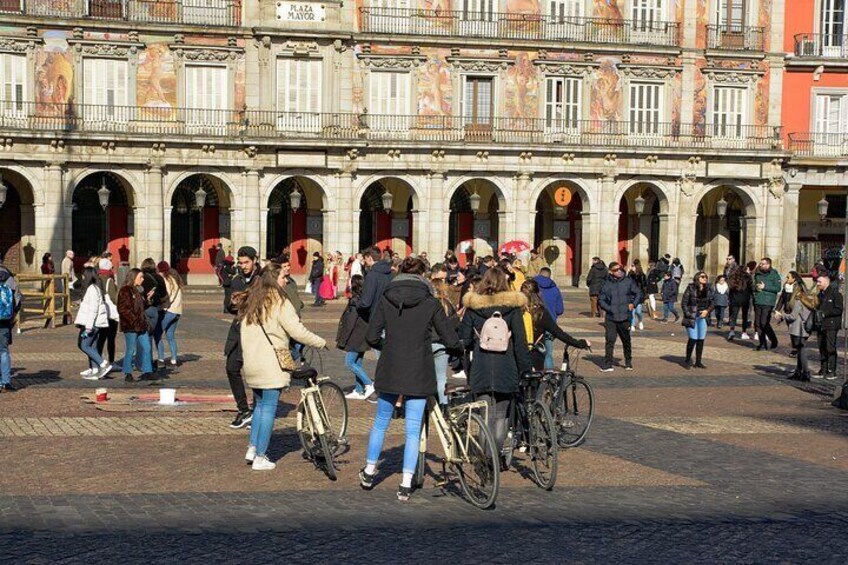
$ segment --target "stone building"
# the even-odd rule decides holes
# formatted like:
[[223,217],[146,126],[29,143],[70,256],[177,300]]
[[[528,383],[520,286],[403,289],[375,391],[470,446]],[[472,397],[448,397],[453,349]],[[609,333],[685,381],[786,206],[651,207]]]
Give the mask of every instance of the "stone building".
[[627,261],[671,253],[687,265],[717,271],[729,252],[746,259],[771,254],[782,269],[795,262],[798,192],[785,192],[784,165],[789,156],[780,127],[784,69],[784,0],[179,0],[0,0],[3,23],[0,33],[0,170],[7,193],[0,214],[0,245],[13,269],[36,270],[42,253],[73,248],[80,257],[107,248],[129,264],[148,256],[169,259],[196,282],[211,276],[214,244],[252,245],[268,256],[290,246],[297,274],[306,271],[312,250],[351,252],[373,243],[399,251],[486,253],[509,240],[520,239],[541,247],[559,281],[577,282],[594,256]]

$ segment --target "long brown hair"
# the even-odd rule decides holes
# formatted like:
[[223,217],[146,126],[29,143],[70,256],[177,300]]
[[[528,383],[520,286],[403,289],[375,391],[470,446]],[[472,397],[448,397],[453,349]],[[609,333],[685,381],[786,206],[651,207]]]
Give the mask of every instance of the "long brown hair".
[[538,283],[532,279],[527,279],[522,284],[520,290],[528,299],[528,305],[527,310],[530,314],[535,326],[543,317],[545,306],[540,296]]
[[271,309],[279,302],[284,303],[288,298],[285,292],[280,286],[277,281],[281,272],[281,265],[276,262],[269,262],[261,270],[246,292],[238,307],[238,318],[241,322],[252,325],[259,325],[268,319]]
[[486,270],[479,284],[475,285],[475,293],[482,295],[492,295],[497,293],[509,291],[510,287],[507,273],[500,266],[496,266]]

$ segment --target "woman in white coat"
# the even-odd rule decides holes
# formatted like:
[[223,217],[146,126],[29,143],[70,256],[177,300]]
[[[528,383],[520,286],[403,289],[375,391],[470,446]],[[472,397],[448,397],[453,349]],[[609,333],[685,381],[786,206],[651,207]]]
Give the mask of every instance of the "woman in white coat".
[[87,266],[82,277],[82,282],[84,295],[74,322],[79,329],[78,347],[89,359],[89,369],[81,373],[83,379],[90,380],[100,380],[112,370],[112,365],[101,357],[97,350],[98,333],[109,327],[109,313],[105,297],[105,292],[95,269]]

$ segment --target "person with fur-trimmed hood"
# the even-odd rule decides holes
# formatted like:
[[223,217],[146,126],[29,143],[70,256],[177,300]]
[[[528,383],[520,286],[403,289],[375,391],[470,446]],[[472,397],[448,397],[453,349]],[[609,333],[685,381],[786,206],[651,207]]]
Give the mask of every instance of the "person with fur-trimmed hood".
[[[460,337],[466,349],[473,349],[473,356],[469,376],[469,384],[478,398],[488,403],[489,426],[497,446],[503,446],[507,432],[507,409],[512,396],[518,389],[520,375],[532,369],[523,320],[523,313],[528,303],[527,297],[520,292],[510,290],[508,275],[499,267],[492,267],[486,271],[481,281],[463,299],[463,305],[466,309],[459,332]],[[478,336],[482,330],[484,322],[499,312],[512,333],[506,352],[492,352],[481,348]]]

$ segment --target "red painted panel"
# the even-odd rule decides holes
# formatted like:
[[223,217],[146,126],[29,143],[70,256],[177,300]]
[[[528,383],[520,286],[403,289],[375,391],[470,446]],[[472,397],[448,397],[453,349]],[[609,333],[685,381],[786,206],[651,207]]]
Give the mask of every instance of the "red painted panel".
[[784,76],[784,83],[782,103],[782,116],[784,139],[788,146],[788,134],[798,132],[808,132],[814,129],[812,115],[814,103],[813,98],[813,88],[848,88],[848,74],[832,68],[826,69],[818,81],[814,81],[812,69],[806,69],[798,71],[788,68]]
[[629,240],[628,236],[629,232],[629,219],[627,204],[623,198],[620,203],[620,209],[618,229],[618,251],[617,249],[618,262],[625,266],[628,262],[629,256]]
[[381,250],[392,247],[391,226],[391,214],[379,211],[373,212],[375,215],[374,221],[375,229],[375,245]]
[[215,256],[217,251],[215,245],[220,241],[219,222],[219,216],[220,210],[216,207],[209,207],[202,209],[203,217],[202,224],[203,228],[201,250],[201,257],[192,257],[187,260],[187,272],[190,274],[214,274],[214,268]]
[[306,210],[300,209],[301,210],[291,212],[291,242],[290,247],[292,266],[291,270],[293,274],[303,274],[307,272],[309,263],[308,241],[306,236],[307,216]]
[[578,234],[579,222],[581,218],[582,206],[582,200],[579,195],[575,193],[571,202],[568,208],[569,229],[570,231],[566,246],[565,274],[570,276],[579,272],[581,259],[580,256],[580,248],[581,242]]
[[413,237],[414,231],[413,216],[410,212],[408,220],[409,225],[408,230],[408,236],[406,239],[406,245],[405,256],[408,256],[412,254],[414,247],[414,242]]
[[[474,223],[474,217],[472,212],[459,212],[455,214],[457,241],[457,243],[474,238],[473,237]],[[469,254],[458,253],[458,257],[461,267],[465,267],[468,261],[474,257]]]
[[816,22],[817,16],[815,8],[816,0],[788,0],[786,3],[786,11],[784,40],[784,48],[787,53],[794,53],[795,39],[795,35],[800,34],[813,34],[816,30]]
[[113,259],[113,265],[117,269],[121,262],[130,263],[130,243],[128,229],[128,208],[123,206],[111,206],[107,209],[108,217],[108,240],[107,249],[112,253]]

